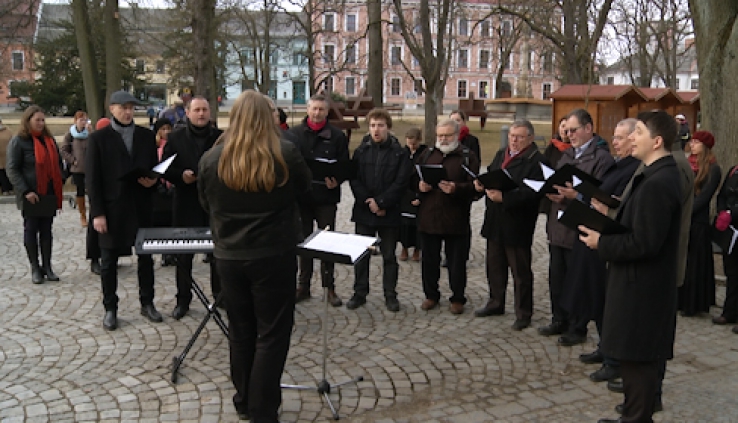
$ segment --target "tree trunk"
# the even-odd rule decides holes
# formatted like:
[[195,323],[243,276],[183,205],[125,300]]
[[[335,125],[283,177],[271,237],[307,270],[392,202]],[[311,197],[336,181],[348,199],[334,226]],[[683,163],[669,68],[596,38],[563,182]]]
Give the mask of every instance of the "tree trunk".
[[106,0],[104,12],[105,30],[106,80],[106,105],[112,93],[121,90],[122,86],[122,65],[121,42],[121,34],[119,14],[118,0]]
[[368,18],[368,64],[367,77],[366,81],[368,94],[372,97],[375,106],[381,107],[383,103],[383,76],[384,72],[383,65],[383,39],[381,29],[381,0],[368,0],[367,4]]
[[73,14],[73,18],[80,59],[80,65],[83,81],[87,111],[89,116],[92,121],[96,121],[104,115],[103,100],[101,96],[100,82],[98,76],[97,66],[94,49],[91,40],[91,35],[88,10],[87,5],[87,0],[72,0]]
[[724,171],[738,163],[738,133],[735,129],[738,125],[738,98],[735,94],[738,90],[738,80],[735,76],[735,71],[738,67],[738,3],[724,0],[690,0],[690,9],[692,13],[695,31],[699,74],[701,110],[702,121],[701,128],[711,131],[715,137],[715,153]]
[[214,40],[215,0],[194,0],[193,5],[192,29],[193,41],[194,62],[195,68],[193,77],[194,79],[194,95],[206,98],[210,104],[211,112],[211,119],[217,119],[217,96],[218,90],[216,86],[214,53],[215,46]]

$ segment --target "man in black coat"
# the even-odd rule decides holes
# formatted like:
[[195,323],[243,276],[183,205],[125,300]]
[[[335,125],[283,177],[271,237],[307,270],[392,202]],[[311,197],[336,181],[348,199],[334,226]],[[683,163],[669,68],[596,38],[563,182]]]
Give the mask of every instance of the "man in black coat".
[[[345,135],[337,128],[328,122],[329,102],[323,95],[315,94],[308,102],[307,116],[301,124],[289,129],[291,133],[297,141],[298,148],[309,166],[315,163],[316,159],[334,160],[349,162],[348,140]],[[303,236],[307,237],[313,232],[314,224],[320,229],[334,229],[338,202],[341,196],[340,185],[344,179],[333,177],[326,177],[322,180],[313,180],[311,194],[309,200],[300,205]],[[299,256],[299,266],[298,287],[296,293],[296,303],[310,298],[310,288],[313,269],[313,258]],[[334,266],[332,262],[321,261],[321,273],[322,285],[328,288],[328,299],[332,306],[337,307],[341,306],[342,302],[335,292]]]
[[532,124],[527,119],[513,122],[508,135],[508,148],[499,150],[487,171],[505,169],[518,185],[515,189],[504,192],[494,189],[486,189],[477,179],[474,186],[478,192],[486,192],[486,212],[481,234],[487,239],[486,260],[486,267],[489,290],[489,300],[483,308],[475,311],[475,315],[479,317],[504,314],[508,275],[508,268],[510,268],[514,282],[516,320],[513,325],[513,330],[522,330],[530,325],[533,308],[532,242],[541,196],[525,185],[523,179],[543,180],[543,176],[540,162],[548,163],[533,142],[535,134]]
[[677,129],[674,120],[664,111],[640,112],[633,138],[633,156],[644,163],[643,172],[634,176],[631,192],[618,209],[617,220],[630,230],[624,234],[604,235],[580,225],[580,239],[590,248],[598,250],[600,257],[609,262],[609,267],[601,349],[604,355],[620,360],[625,397],[622,418],[617,420],[603,419],[599,423],[622,422],[651,422],[659,378],[659,365],[661,361],[673,358],[673,347],[675,335],[677,295],[676,279],[682,206],[682,186],[673,183],[680,178],[676,163],[670,152],[672,143],[677,142]]
[[[198,179],[197,171],[199,162],[204,153],[210,149],[223,131],[215,128],[210,123],[210,108],[207,99],[198,96],[193,98],[186,108],[186,124],[170,133],[162,157],[162,161],[176,154],[177,155],[165,173],[165,178],[174,184],[172,227],[209,227],[208,215],[201,206],[198,197],[197,183]],[[178,320],[187,314],[192,298],[192,266],[194,254],[178,254],[176,264],[176,282],[177,286],[176,305],[171,316]],[[216,300],[220,292],[220,283],[214,258],[209,260],[212,294]]]
[[[356,224],[356,234],[380,237],[380,250],[383,257],[383,286],[386,308],[392,312],[398,312],[400,308],[396,290],[399,269],[395,252],[398,239],[401,220],[400,205],[409,183],[411,167],[407,151],[389,131],[392,126],[392,118],[385,109],[373,109],[367,115],[369,133],[354,153],[353,160],[357,167],[357,177],[350,182],[355,201],[351,218]],[[347,309],[355,309],[366,303],[366,297],[369,292],[369,256],[355,264],[355,280],[353,297],[347,302]]]
[[[135,125],[133,118],[134,105],[139,104],[138,100],[126,91],[118,91],[111,95],[109,108],[112,115],[111,125],[92,134],[89,139],[86,156],[86,173],[91,216],[94,229],[98,232],[101,255],[101,277],[105,314],[103,325],[106,330],[115,330],[117,326],[117,262],[119,256],[128,253],[134,244],[138,229],[151,226],[153,209],[152,196],[156,179],[145,177],[136,177],[136,170],[150,170],[158,163],[155,134],[146,128]],[[139,255],[137,263],[141,314],[153,322],[162,322],[162,317],[153,304],[154,294],[154,275],[152,255]]]

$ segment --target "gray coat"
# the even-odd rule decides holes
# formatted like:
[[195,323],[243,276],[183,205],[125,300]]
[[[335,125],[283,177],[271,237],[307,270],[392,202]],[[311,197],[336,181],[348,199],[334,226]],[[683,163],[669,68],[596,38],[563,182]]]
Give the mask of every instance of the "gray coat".
[[[34,142],[32,138],[27,138],[16,135],[11,139],[7,149],[7,160],[6,173],[13,186],[16,199],[16,204],[19,210],[22,210],[23,203],[23,199],[28,192],[37,192],[36,165]],[[59,169],[62,169],[61,158],[57,146],[57,156],[59,156]]]

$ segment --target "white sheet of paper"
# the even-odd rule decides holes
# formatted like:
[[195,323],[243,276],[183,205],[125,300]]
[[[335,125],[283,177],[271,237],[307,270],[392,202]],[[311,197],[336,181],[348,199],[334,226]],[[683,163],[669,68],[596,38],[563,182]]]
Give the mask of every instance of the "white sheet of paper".
[[523,180],[524,183],[536,192],[539,192],[545,183],[544,181],[538,181],[525,178]]
[[732,252],[738,239],[738,231],[734,226],[730,225],[729,227],[733,232],[731,242],[728,250],[728,254],[729,256]]
[[175,154],[170,157],[164,161],[155,166],[152,170],[160,174],[164,174],[168,168],[172,163],[177,155],[178,154]]
[[353,234],[346,234],[329,231],[322,231],[302,246],[305,248],[337,254],[341,254],[350,256],[353,263],[371,246],[377,242],[377,238]]
[[544,180],[550,179],[548,178],[555,173],[554,169],[553,169],[542,163],[539,163],[543,173]]
[[573,179],[573,184],[571,184],[575,187],[582,183],[582,180],[577,177],[578,176],[572,175]]
[[564,213],[564,210],[559,210],[557,213],[557,220],[560,220]]

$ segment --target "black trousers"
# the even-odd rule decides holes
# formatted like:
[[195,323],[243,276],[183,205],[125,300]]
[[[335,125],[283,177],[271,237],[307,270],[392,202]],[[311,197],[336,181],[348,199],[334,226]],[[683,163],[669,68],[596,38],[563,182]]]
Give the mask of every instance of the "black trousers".
[[24,216],[23,220],[24,224],[24,245],[39,245],[40,242],[48,241],[52,241],[52,233],[53,217],[32,217]]
[[[357,223],[355,230],[356,234],[370,236],[380,236],[380,249],[383,260],[383,289],[385,298],[396,298],[397,294],[396,290],[399,268],[395,251],[399,236],[399,227],[378,227],[365,225]],[[369,277],[370,255],[368,255],[355,264],[355,275],[354,292],[362,297],[366,297],[369,292]]]
[[462,235],[439,235],[420,232],[421,242],[423,249],[421,264],[423,290],[426,298],[436,301],[440,300],[439,280],[440,276],[440,257],[441,245],[445,242],[445,255],[447,259],[449,280],[452,295],[449,300],[453,303],[466,304],[465,291],[467,283],[466,267],[468,234]]
[[[6,169],[2,168],[4,169],[0,169],[0,188],[2,192],[8,192],[13,190],[13,188],[12,184],[9,179],[6,172]],[[3,165],[5,165],[4,162]]]
[[724,273],[726,277],[726,295],[722,315],[724,317],[730,322],[734,322],[738,321],[738,254],[727,255],[723,254]]
[[280,381],[290,346],[290,338],[294,322],[295,296],[294,290],[297,267],[296,250],[291,250],[280,255],[256,260],[217,260],[217,270],[221,277],[225,305],[229,321],[231,376],[236,392],[233,398],[234,405],[239,412],[249,411],[252,422],[278,423],[278,409],[281,403]]
[[[331,205],[317,205],[306,207],[301,207],[300,212],[301,216],[303,237],[307,237],[314,231],[314,221],[318,228],[324,229],[328,226],[329,230],[335,230],[335,225],[337,206],[333,204]],[[300,256],[299,261],[299,284],[309,288],[313,271],[313,259],[311,258]],[[320,265],[321,273],[322,286],[331,289],[335,289],[334,263],[330,262],[321,261]]]
[[73,182],[76,188],[76,197],[85,197],[86,194],[85,175],[84,173],[72,173]]
[[552,321],[555,322],[567,323],[568,318],[568,314],[565,309],[561,306],[561,299],[564,288],[566,275],[568,267],[569,256],[571,252],[570,249],[553,245],[549,245],[550,258],[549,271],[549,287],[552,316]]
[[[106,311],[116,311],[118,307],[118,297],[116,293],[118,284],[117,269],[117,265],[119,254],[118,250],[101,248],[101,279],[103,295],[103,304]],[[153,260],[151,255],[138,255],[137,260],[137,271],[139,290],[139,299],[142,306],[145,305],[153,304],[154,294],[154,269]]]
[[504,310],[508,280],[508,267],[511,271],[514,283],[514,302],[516,319],[530,319],[533,311],[533,288],[532,255],[530,247],[511,247],[495,241],[487,240],[486,263],[486,270],[489,289],[489,295],[494,307]]
[[654,403],[659,382],[659,362],[655,361],[645,362],[621,361],[620,370],[623,382],[625,398],[621,423],[649,423],[653,422],[652,418]]
[[[177,256],[175,277],[177,288],[176,300],[178,305],[185,306],[189,306],[193,298],[192,289],[193,278],[192,273],[194,254],[179,254]],[[217,299],[221,291],[221,282],[216,267],[216,259],[212,258],[209,263],[210,267],[210,271],[211,291],[214,299]]]

